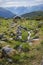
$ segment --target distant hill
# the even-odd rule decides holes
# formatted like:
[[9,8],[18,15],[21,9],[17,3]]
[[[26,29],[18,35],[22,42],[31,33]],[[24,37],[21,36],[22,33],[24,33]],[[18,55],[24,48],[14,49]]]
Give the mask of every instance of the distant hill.
[[39,19],[37,18],[43,19],[43,11],[35,11],[33,12],[32,12],[21,15],[22,17],[32,19]]
[[35,11],[43,11],[43,4],[40,4],[40,5],[29,7],[7,7],[6,9],[12,12],[18,14],[16,15],[21,15],[27,13],[29,13]]
[[16,15],[11,12],[10,11],[0,7],[0,17],[9,18],[16,16]]

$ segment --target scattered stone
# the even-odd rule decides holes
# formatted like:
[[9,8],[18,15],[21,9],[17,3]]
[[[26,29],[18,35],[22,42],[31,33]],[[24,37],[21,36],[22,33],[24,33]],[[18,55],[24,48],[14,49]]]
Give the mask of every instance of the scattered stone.
[[16,35],[12,32],[11,31],[9,35],[12,37]]
[[[17,31],[16,32],[16,36],[15,40],[21,40],[23,42],[30,41],[32,30],[28,30],[27,28],[20,25],[19,24]],[[22,40],[22,30],[24,30],[28,32],[28,35],[27,40]]]
[[22,44],[18,47],[18,51],[21,52],[22,48]]
[[8,41],[6,37],[4,37],[0,40],[4,41]]
[[21,38],[22,40],[22,36],[18,36],[20,40]]

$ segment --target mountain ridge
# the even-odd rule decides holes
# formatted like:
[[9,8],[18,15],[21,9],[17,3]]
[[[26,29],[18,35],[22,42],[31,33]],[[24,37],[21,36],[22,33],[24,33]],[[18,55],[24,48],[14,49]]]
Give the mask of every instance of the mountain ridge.
[[12,18],[13,17],[17,15],[15,14],[14,14],[10,11],[4,8],[0,7],[0,17],[8,18]]
[[43,4],[40,4],[40,5],[29,7],[11,7],[5,8],[8,10],[12,12],[18,14],[16,15],[21,15],[27,13],[29,13],[35,11],[41,11],[39,10],[43,11]]
[[43,11],[33,11],[35,12],[26,13],[22,15],[21,16],[25,18],[34,19],[39,18],[43,18]]

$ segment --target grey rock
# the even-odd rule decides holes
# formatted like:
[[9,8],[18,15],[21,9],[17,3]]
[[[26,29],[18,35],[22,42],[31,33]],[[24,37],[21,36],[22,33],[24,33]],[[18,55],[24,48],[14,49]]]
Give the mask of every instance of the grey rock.
[[9,45],[8,45],[4,47],[3,46],[2,51],[3,55],[6,56],[7,55],[15,49],[9,47]]
[[14,62],[13,61],[13,60],[9,58],[6,60],[10,63]]

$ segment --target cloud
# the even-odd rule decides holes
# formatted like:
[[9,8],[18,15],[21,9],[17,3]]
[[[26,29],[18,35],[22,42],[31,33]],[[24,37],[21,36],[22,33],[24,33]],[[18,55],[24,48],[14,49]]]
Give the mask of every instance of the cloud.
[[0,7],[14,7],[12,6],[17,7],[25,6],[23,7],[29,7],[41,4],[43,4],[43,0],[0,0]]

